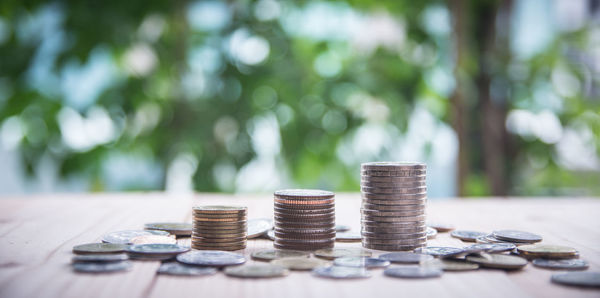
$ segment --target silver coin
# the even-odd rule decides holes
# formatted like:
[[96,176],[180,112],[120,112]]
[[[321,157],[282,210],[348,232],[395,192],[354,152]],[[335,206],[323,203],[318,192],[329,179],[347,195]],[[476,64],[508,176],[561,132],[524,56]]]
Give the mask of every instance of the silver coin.
[[422,225],[423,226],[399,228],[393,227],[374,227],[363,225],[361,229],[361,233],[366,234],[416,234],[426,234],[426,226]]
[[540,259],[535,259],[531,262],[534,266],[547,269],[562,270],[585,270],[589,268],[589,264],[585,261],[580,259],[566,259],[562,260]]
[[120,254],[95,254],[77,255],[73,256],[72,261],[73,263],[78,262],[116,262],[125,261],[129,259],[127,255],[122,253],[118,253]]
[[73,247],[73,253],[78,254],[109,254],[120,253],[124,252],[128,245],[126,244],[104,243],[90,243],[78,245]]
[[492,233],[497,239],[513,242],[524,242],[531,243],[538,242],[542,240],[541,236],[533,233],[515,230],[499,230]]
[[469,253],[487,252],[488,253],[498,253],[510,251],[514,250],[516,247],[514,244],[510,243],[477,243],[479,244],[475,244],[465,247],[463,249]]
[[191,251],[181,254],[177,255],[177,261],[185,264],[192,265],[204,266],[221,267],[235,265],[239,265],[245,263],[246,261],[245,257],[242,255],[234,253],[222,251],[208,250],[200,250],[196,251]]
[[384,211],[388,212],[393,211],[395,212],[400,211],[411,211],[424,210],[426,206],[425,204],[411,205],[389,206],[391,205],[376,205],[363,202],[361,208],[363,209],[377,211]]
[[340,258],[336,258],[333,263],[335,266],[352,267],[358,267],[370,269],[377,268],[384,268],[390,266],[390,261],[377,258],[361,257],[342,257]]
[[377,199],[366,198],[367,194],[362,194],[363,196],[363,202],[367,202],[367,203],[380,205],[391,206],[415,205],[418,204],[425,204],[426,200],[426,195],[422,195],[422,197],[421,198],[413,199],[409,199],[395,198],[391,199],[387,198]]
[[387,276],[401,278],[432,278],[441,276],[443,272],[440,269],[433,267],[405,266],[401,267],[392,267],[385,269],[384,274]]
[[572,286],[587,287],[600,287],[600,272],[571,272],[567,273],[561,273],[552,275],[551,280],[552,282],[560,284]]
[[451,232],[451,236],[455,238],[462,239],[460,240],[471,242],[475,242],[477,238],[483,236],[488,235],[485,233],[476,231],[464,230],[455,230]]
[[407,234],[399,233],[385,233],[387,234],[379,233],[375,233],[363,232],[361,233],[364,238],[372,239],[387,240],[409,240],[422,239],[428,236],[427,235],[427,234],[423,232],[424,233],[405,233]]
[[188,223],[182,223],[162,222],[157,223],[148,223],[143,226],[147,230],[159,230],[167,232],[174,235],[187,236],[191,235],[192,224]]
[[365,215],[366,216],[371,216],[392,217],[402,217],[417,216],[426,214],[424,209],[420,210],[394,211],[388,211],[361,209],[363,208],[360,209],[361,214]]
[[425,226],[425,221],[403,222],[383,222],[371,220],[361,220],[362,227],[363,229],[367,228],[388,228],[401,230],[403,229],[407,229],[420,228]]
[[130,244],[130,240],[135,237],[145,235],[162,235],[166,236],[170,234],[166,231],[152,230],[126,230],[122,231],[118,231],[109,233],[102,236],[102,241],[106,243],[121,244]]
[[271,261],[271,264],[282,266],[290,270],[294,270],[303,271],[312,270],[318,267],[329,266],[330,262],[323,260],[315,258],[301,257],[285,257],[287,258],[276,259]]
[[393,263],[408,264],[417,264],[433,259],[433,256],[425,254],[416,253],[410,252],[395,252],[391,253],[381,254],[378,258],[389,261]]
[[114,272],[125,271],[130,270],[132,266],[131,262],[127,261],[122,261],[120,262],[81,262],[73,263],[72,266],[75,271],[83,273],[109,273]]
[[361,240],[361,234],[356,232],[343,232],[339,233],[336,233],[336,241],[341,242],[360,242]]
[[183,264],[176,262],[166,262],[161,264],[157,271],[158,274],[172,275],[181,276],[203,276],[216,274],[218,270],[212,267],[204,267],[192,266]]
[[382,176],[384,177],[378,176],[361,176],[361,182],[368,183],[395,183],[400,184],[407,183],[422,182],[426,182],[426,176],[410,177],[393,177],[387,176],[389,177]]
[[138,245],[132,245],[125,250],[129,253],[140,254],[177,254],[189,251],[190,247],[180,245],[176,244],[140,244]]
[[391,188],[373,187],[361,186],[361,192],[365,193],[378,194],[408,194],[410,195],[426,193],[427,189],[427,187],[426,186],[411,188]]
[[427,225],[432,228],[436,229],[439,233],[449,232],[455,229],[456,228],[452,225],[443,223],[435,222],[428,222]]
[[413,205],[422,204],[424,200],[427,196],[426,192],[411,194],[377,194],[366,192],[361,192],[361,196],[364,202],[375,204],[383,204],[377,201],[401,201],[406,203],[403,205]]
[[252,264],[248,265],[228,267],[225,270],[225,274],[229,276],[235,277],[246,278],[266,278],[281,277],[285,276],[289,274],[289,270],[281,266],[270,264]]
[[361,169],[389,170],[406,169],[426,169],[426,164],[421,162],[399,162],[382,161],[378,162],[367,162],[361,164]]
[[366,176],[373,177],[371,176],[390,177],[425,177],[426,175],[426,170],[405,170],[385,171],[365,170],[361,170],[361,174],[362,176]]
[[366,237],[362,239],[362,243],[376,244],[387,245],[418,245],[425,244],[426,242],[426,237],[415,239],[382,239],[370,238]]
[[427,239],[433,239],[437,236],[437,232],[438,233],[436,229],[429,227],[428,226],[426,231],[427,235]]
[[275,231],[273,230],[269,230],[266,235],[268,239],[273,240],[274,242],[275,238]]
[[424,254],[431,255],[435,257],[445,258],[458,256],[465,253],[464,249],[452,247],[424,247],[426,248],[421,248],[416,250],[416,252]]
[[476,270],[480,267],[478,264],[467,262],[463,260],[455,259],[433,259],[423,263],[422,266],[427,267],[434,267],[440,269],[444,271],[465,271]]
[[501,269],[513,270],[520,269],[524,267],[528,264],[527,260],[523,258],[515,256],[502,254],[481,254],[480,256],[472,255],[466,257],[466,260],[470,262],[479,264],[482,267]]
[[307,258],[311,255],[309,252],[289,250],[281,250],[267,249],[269,250],[264,250],[253,252],[251,255],[252,259],[263,261],[269,261],[278,259],[296,257],[294,258],[303,257]]
[[349,267],[335,266],[329,267],[320,267],[313,269],[312,273],[316,276],[320,277],[336,279],[351,279],[368,278],[372,275],[364,268]]
[[424,246],[424,244],[412,245],[386,245],[374,244],[362,242],[362,246],[365,248],[376,250],[387,251],[411,251],[420,248]]
[[371,252],[358,248],[329,248],[327,249],[321,249],[314,252],[315,256],[326,259],[333,259],[341,257],[369,257],[373,254]]
[[247,237],[248,239],[255,238],[259,237],[265,234],[270,230],[273,229],[273,225],[271,221],[272,220],[259,218],[260,219],[252,219],[248,220],[247,225]]
[[274,196],[281,197],[288,197],[309,198],[330,198],[335,196],[334,192],[312,189],[286,189],[284,190],[279,190],[274,192]]
[[364,215],[365,214],[361,215],[361,220],[367,221],[384,222],[422,222],[426,219],[426,215],[404,216],[393,216],[389,217],[381,216],[376,216]]

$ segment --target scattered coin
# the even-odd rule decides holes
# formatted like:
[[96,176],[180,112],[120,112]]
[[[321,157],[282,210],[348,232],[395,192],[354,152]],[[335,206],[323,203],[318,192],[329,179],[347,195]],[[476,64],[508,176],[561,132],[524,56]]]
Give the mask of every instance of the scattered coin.
[[361,240],[361,235],[360,233],[352,232],[341,232],[337,233],[336,234],[336,241],[343,242],[360,242]]
[[188,251],[190,248],[185,246],[174,244],[138,244],[129,246],[126,250],[128,254],[131,259],[150,260],[165,260],[170,259],[174,257],[178,254]]
[[229,276],[235,277],[246,278],[267,278],[280,277],[288,275],[289,271],[284,267],[271,264],[251,264],[241,266],[227,267],[225,270],[225,274]]
[[220,267],[244,264],[246,260],[243,255],[238,254],[229,252],[222,251],[208,250],[204,250],[200,251],[189,251],[189,252],[177,255],[177,261],[185,264],[192,265],[205,266]]
[[539,244],[534,244],[530,245],[525,245],[517,247],[517,251],[524,256],[528,258],[534,258],[557,259],[572,258],[578,255],[578,251],[571,247],[555,245]]
[[440,269],[444,271],[464,271],[475,270],[479,268],[478,264],[456,259],[432,259],[422,263],[422,266],[428,267],[435,267]]
[[129,259],[127,255],[122,253],[117,253],[119,254],[95,254],[77,255],[73,256],[72,261],[73,263],[78,262],[116,262],[125,261]]
[[128,245],[124,244],[108,243],[90,243],[78,245],[73,247],[73,253],[78,254],[111,254],[120,253],[124,252]]
[[252,219],[248,220],[247,227],[247,238],[250,239],[259,237],[266,234],[266,233],[272,229],[273,229],[273,225],[271,221],[272,220],[259,218],[260,219]]
[[436,257],[442,258],[455,257],[464,254],[465,252],[462,248],[448,247],[427,247],[416,250],[416,252],[429,255]]
[[391,267],[384,270],[384,274],[387,276],[399,278],[429,278],[438,277],[442,275],[442,270],[434,267],[405,266],[401,267]]
[[515,230],[499,230],[492,233],[497,239],[513,242],[521,242],[532,243],[539,242],[542,240],[541,236],[533,233]]
[[427,239],[434,239],[437,235],[438,231],[436,229],[429,227],[428,226],[426,231],[427,235]]
[[135,237],[145,235],[161,235],[166,236],[170,234],[164,231],[152,230],[125,230],[123,231],[119,231],[113,232],[106,234],[102,237],[102,241],[106,243],[125,244],[131,244],[130,240]]
[[514,250],[516,247],[514,244],[510,243],[478,243],[462,248],[469,253],[476,253],[480,252],[493,253],[500,253]]
[[476,231],[460,230],[455,230],[451,232],[451,236],[458,239],[469,242],[475,242],[478,237],[486,236],[488,234],[481,232]]
[[585,270],[589,268],[589,264],[585,261],[580,259],[566,259],[562,260],[540,259],[535,259],[531,262],[534,266],[547,269],[564,270]]
[[388,251],[411,251],[422,247],[423,245],[422,244],[414,245],[385,245],[375,244],[364,242],[362,242],[363,247],[366,248],[375,250]]
[[589,287],[600,287],[600,272],[571,272],[567,273],[561,273],[552,275],[551,280],[552,282],[560,284],[572,286]]
[[178,242],[173,238],[168,236],[152,235],[140,235],[142,236],[137,236],[131,239],[131,244],[175,244]]
[[283,250],[276,250],[270,249],[268,250],[264,250],[253,252],[251,255],[252,259],[263,261],[269,261],[277,259],[288,258],[296,257],[297,258],[301,257],[308,258],[311,253],[303,251]]
[[336,279],[351,279],[368,278],[372,275],[364,268],[349,267],[335,266],[331,266],[329,267],[320,267],[313,269],[312,273],[316,276],[320,277]]
[[192,230],[192,224],[185,223],[158,222],[160,223],[148,223],[143,226],[147,230],[158,230],[167,232],[173,235],[182,236],[191,236]]
[[380,255],[379,259],[390,261],[391,263],[412,264],[416,264],[427,261],[433,259],[432,255],[418,253],[408,252],[394,252],[392,253],[388,253]]
[[428,222],[427,225],[432,228],[433,228],[439,232],[441,233],[453,231],[456,228],[452,225],[443,223],[433,222]]
[[166,262],[161,264],[157,271],[158,274],[172,275],[183,276],[203,276],[216,274],[218,270],[212,267],[204,267],[192,266],[183,264],[176,262]]
[[467,256],[466,260],[470,262],[476,263],[483,267],[500,269],[504,269],[513,270],[520,269],[526,266],[528,262],[526,259],[520,257],[502,254],[483,254],[480,256]]
[[132,266],[129,261],[122,261],[118,262],[81,262],[73,263],[72,266],[75,271],[83,273],[109,273],[114,272],[125,271],[130,270]]
[[331,249],[324,249],[318,250],[314,252],[315,256],[318,257],[331,260],[336,258],[345,257],[369,257],[373,254],[369,251],[357,248],[333,248]]
[[390,261],[378,258],[360,257],[342,257],[334,260],[334,266],[354,267],[358,267],[370,269],[377,268],[385,268],[390,265]]
[[287,258],[276,259],[271,261],[271,264],[281,266],[290,270],[311,270],[315,268],[329,265],[329,262],[320,259],[304,257],[285,257]]
[[335,228],[336,232],[345,232],[350,230],[351,228],[350,226],[344,225],[336,225]]

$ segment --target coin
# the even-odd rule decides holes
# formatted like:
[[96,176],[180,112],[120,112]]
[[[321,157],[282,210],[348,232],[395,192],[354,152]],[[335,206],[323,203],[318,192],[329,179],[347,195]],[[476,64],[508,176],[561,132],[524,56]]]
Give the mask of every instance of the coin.
[[455,229],[456,228],[452,225],[443,223],[433,222],[428,222],[427,225],[432,228],[436,229],[438,232],[442,233],[451,231]]
[[571,272],[567,273],[561,273],[552,275],[551,280],[552,282],[560,284],[572,286],[587,287],[600,287],[600,272]]
[[427,239],[434,239],[437,235],[438,231],[433,228],[429,227],[428,226],[426,231],[427,235]]
[[467,262],[463,260],[451,259],[433,259],[424,262],[421,266],[428,267],[434,267],[440,269],[444,271],[465,271],[476,270],[480,267],[478,264]]
[[114,272],[125,271],[130,270],[132,266],[130,261],[121,261],[119,262],[81,262],[73,263],[72,266],[75,271],[83,273],[109,273]]
[[464,250],[470,253],[476,251],[478,251],[490,253],[498,253],[510,251],[514,250],[516,247],[514,244],[510,243],[477,243],[479,244],[475,244],[465,247]]
[[244,264],[246,260],[243,255],[238,254],[229,252],[209,250],[204,250],[202,251],[191,251],[181,254],[177,255],[177,261],[185,264],[192,265],[205,266],[220,267]]
[[426,176],[426,171],[424,170],[405,170],[385,171],[365,170],[361,170],[361,174],[362,176],[366,176],[373,177],[371,176],[392,177],[421,177]]
[[517,251],[522,254],[529,257],[542,258],[550,259],[557,258],[567,258],[576,256],[579,252],[577,250],[571,247],[555,245],[539,244],[535,244],[531,245],[525,245],[517,247]]
[[269,250],[264,250],[253,252],[251,255],[252,259],[263,261],[269,261],[284,258],[297,258],[301,257],[308,258],[310,255],[310,253],[302,251],[284,250],[279,250],[267,249]]
[[273,243],[279,246],[288,246],[292,249],[297,249],[291,247],[304,247],[298,250],[309,250],[313,247],[318,248],[333,247],[332,239],[334,240],[334,238],[325,239],[280,239],[276,238]]
[[311,222],[307,221],[283,221],[275,218],[275,227],[278,229],[289,229],[287,228],[294,229],[335,229],[335,225],[334,220],[322,221],[315,221]]
[[122,253],[118,253],[116,254],[95,254],[77,255],[73,256],[72,261],[73,262],[113,262],[124,261],[129,259],[127,255]]
[[390,261],[391,263],[412,264],[417,264],[428,260],[433,259],[433,256],[425,254],[416,253],[410,252],[395,252],[379,255],[379,259]]
[[286,214],[274,213],[274,217],[275,221],[297,222],[316,221],[333,221],[335,218],[335,212],[325,214]]
[[140,235],[142,236],[137,236],[133,238],[130,240],[131,244],[157,244],[161,243],[166,244],[175,244],[178,242],[173,238],[168,236],[152,235]]
[[315,268],[329,265],[329,262],[320,259],[304,257],[287,257],[283,258],[277,259],[271,261],[271,264],[281,266],[290,270],[298,270],[300,271],[311,270]]
[[589,268],[588,262],[578,259],[553,260],[549,259],[535,259],[531,262],[534,266],[547,269],[566,270],[585,270]]
[[362,249],[356,248],[334,248],[332,249],[323,249],[315,251],[314,254],[317,257],[328,259],[333,259],[341,257],[369,257],[373,254],[370,252]]
[[124,244],[108,243],[90,243],[78,245],[73,247],[72,251],[76,254],[109,254],[120,253],[124,252],[128,245]]
[[248,265],[239,266],[231,267],[227,267],[224,271],[226,275],[234,277],[247,278],[267,278],[280,277],[288,275],[289,271],[284,267],[271,264],[252,264]]
[[316,276],[320,277],[336,279],[349,279],[368,278],[372,275],[364,268],[349,267],[335,266],[329,267],[320,267],[313,269],[312,273]]
[[129,246],[126,250],[128,253],[141,254],[177,254],[185,252],[190,250],[189,247],[176,244],[137,244]]
[[281,228],[279,227],[273,230],[277,233],[282,233],[286,234],[287,233],[304,235],[305,234],[326,234],[330,235],[331,234],[335,234],[336,232],[335,228],[318,228],[314,229],[306,228]]
[[443,258],[454,257],[465,253],[465,252],[462,248],[448,247],[425,247],[417,250],[416,252],[431,255],[435,257]]
[[310,251],[321,249],[329,248],[333,248],[334,244],[333,242],[329,243],[306,244],[280,244],[276,242],[274,242],[273,246],[277,249],[297,250]]
[[361,228],[361,233],[366,234],[372,233],[377,234],[412,234],[417,233],[422,235],[425,233],[426,235],[426,228],[424,225],[420,226],[412,227],[399,228],[393,227],[375,227],[363,225],[362,230]]
[[406,266],[401,267],[391,267],[384,270],[384,274],[387,276],[399,278],[432,278],[441,276],[443,272],[440,269],[432,267],[407,266]]
[[215,222],[232,223],[230,224],[244,222],[245,224],[245,216],[244,218],[240,217],[212,217],[200,216],[196,215],[194,218],[195,223],[196,222],[205,222],[207,225],[213,222]]
[[184,236],[191,236],[192,225],[188,223],[178,223],[162,222],[159,223],[148,223],[144,225],[144,229],[149,230],[159,230],[167,232],[173,235]]
[[416,239],[424,240],[425,237],[426,239],[426,233],[416,233],[404,234],[398,233],[394,234],[390,233],[385,234],[373,233],[369,233],[363,232],[362,234],[366,239],[379,240],[418,240]]
[[315,199],[311,200],[303,199],[287,198],[282,198],[274,197],[274,205],[287,205],[286,208],[292,209],[296,207],[301,208],[329,208],[335,205],[335,199],[331,198],[325,199]]
[[369,269],[378,268],[384,268],[390,266],[390,261],[377,258],[361,257],[343,257],[334,259],[334,266],[352,267],[356,267]]
[[275,240],[275,237],[274,230],[271,230],[267,232],[267,237],[271,240]]
[[364,209],[375,211],[415,211],[419,210],[424,211],[425,207],[425,204],[407,205],[401,205],[397,206],[391,205],[381,205],[371,204],[367,202],[363,202],[361,208]]
[[208,267],[202,267],[187,265],[176,262],[163,262],[156,272],[159,274],[171,275],[182,276],[204,276],[216,274],[218,270],[216,268]]
[[385,211],[375,210],[361,209],[361,214],[365,215],[366,216],[371,216],[392,217],[406,217],[423,215],[425,214],[424,209],[419,210],[405,211]]
[[363,242],[362,244],[364,248],[373,249],[373,250],[390,251],[411,251],[420,248],[424,246],[424,244],[412,245],[383,245],[368,243]]
[[361,183],[396,183],[401,184],[403,183],[426,182],[426,176],[407,177],[379,176],[361,176]]
[[455,230],[451,232],[451,236],[458,239],[469,242],[475,242],[476,238],[487,235],[486,233],[476,231],[462,230]]
[[493,234],[497,239],[513,242],[524,242],[531,243],[538,242],[542,240],[541,236],[533,233],[515,230],[501,230],[497,231],[494,231]]
[[336,233],[336,241],[341,242],[360,242],[361,240],[361,234],[354,232],[339,232],[341,233]]
[[286,189],[284,190],[279,190],[274,192],[274,196],[281,198],[331,198],[335,195],[333,192],[313,189]]
[[375,216],[361,215],[361,220],[369,221],[384,222],[417,222],[424,221],[425,219],[425,215],[407,216],[395,216],[391,217]]
[[241,250],[246,248],[246,244],[234,246],[227,246],[225,247],[221,246],[217,246],[206,244],[192,244],[194,249],[201,250],[211,250],[230,251],[234,251]]
[[361,192],[365,193],[378,194],[411,194],[409,195],[420,194],[425,193],[427,189],[425,186],[412,188],[389,188],[375,187],[361,186]]
[[426,203],[426,195],[421,195],[421,198],[416,198],[404,199],[400,197],[396,198],[392,197],[392,198],[387,197],[379,198],[368,198],[376,195],[373,195],[362,193],[363,200],[368,200],[369,203],[373,204],[391,206],[413,205],[422,204]]
[[213,205],[211,206],[200,206],[194,207],[191,209],[195,212],[210,213],[220,214],[225,213],[235,214],[238,213],[246,213],[247,211],[247,207],[237,206],[229,206]]
[[361,164],[361,170],[388,170],[393,171],[391,170],[406,169],[426,169],[426,164],[419,162],[399,162],[380,161],[376,162],[367,162]]
[[504,269],[513,270],[520,269],[526,266],[528,262],[526,259],[515,256],[508,255],[502,254],[483,254],[480,256],[476,256],[472,255],[466,257],[466,260],[473,263],[476,263],[483,267],[500,269]]
[[102,241],[106,243],[125,244],[130,244],[130,240],[135,237],[143,235],[161,235],[166,236],[170,234],[164,231],[150,230],[126,230],[124,231],[118,231],[109,233],[102,236]]
[[[193,234],[194,238],[217,239],[222,239],[229,240],[234,239],[241,240],[246,237],[246,233],[245,232],[233,233],[215,233],[199,232]],[[203,236],[198,236],[201,235]]]
[[276,239],[279,238],[287,240],[305,240],[303,239],[309,240],[307,239],[314,240],[325,240],[325,239],[329,240],[332,238],[336,237],[336,233],[335,232],[323,233],[313,233],[307,232],[309,233],[295,232],[280,232],[277,230],[275,230],[275,235]]
[[369,182],[361,181],[360,185],[365,187],[382,188],[416,188],[423,187],[427,186],[425,181],[413,182],[406,182],[402,183],[392,182]]

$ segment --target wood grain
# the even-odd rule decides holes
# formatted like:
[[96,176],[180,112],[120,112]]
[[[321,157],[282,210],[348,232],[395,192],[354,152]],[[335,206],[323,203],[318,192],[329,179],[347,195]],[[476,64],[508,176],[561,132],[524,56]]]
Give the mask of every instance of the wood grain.
[[[294,272],[287,277],[267,280],[249,280],[230,278],[220,273],[214,276],[189,278],[155,275],[159,262],[135,262],[131,272],[101,275],[75,274],[69,266],[72,246],[79,244],[98,241],[104,233],[117,230],[142,228],[144,223],[160,221],[191,221],[191,206],[205,204],[232,204],[249,206],[249,218],[271,217],[273,209],[271,195],[234,196],[211,194],[190,194],[136,193],[128,194],[60,195],[0,199],[0,297],[283,297],[289,298],[300,297],[516,297],[600,297],[600,290],[564,287],[550,283],[550,276],[555,272],[536,268],[530,265],[518,272],[487,270],[459,273],[445,273],[442,278],[429,280],[404,280],[385,277],[380,270],[372,271],[373,277],[366,280],[338,281],[316,278],[305,272]],[[446,200],[429,202],[427,211],[429,220],[453,224],[460,229],[487,231],[508,228],[521,229],[542,234],[545,243],[569,245],[579,249],[582,258],[591,263],[591,270],[600,271],[600,199],[594,198],[511,198],[507,199],[490,199]],[[338,194],[336,206],[337,223],[350,225],[356,231],[360,230],[359,218],[360,198],[359,194]],[[442,232],[428,245],[463,246],[466,244]],[[272,247],[272,241],[259,239],[249,241],[247,249],[240,252],[248,255],[254,251]],[[340,247],[360,247],[358,243],[335,243]],[[180,242],[189,244],[189,239],[182,238]]]

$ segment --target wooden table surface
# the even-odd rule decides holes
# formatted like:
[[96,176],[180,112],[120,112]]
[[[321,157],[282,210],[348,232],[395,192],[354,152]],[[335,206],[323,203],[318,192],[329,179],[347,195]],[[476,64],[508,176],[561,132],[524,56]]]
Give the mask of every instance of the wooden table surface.
[[[441,278],[424,280],[407,280],[385,277],[380,269],[373,271],[370,280],[331,280],[314,277],[307,272],[293,272],[285,278],[251,280],[231,278],[221,273],[206,277],[179,277],[155,275],[159,262],[136,261],[131,271],[122,273],[91,275],[73,273],[70,266],[73,245],[99,241],[102,234],[116,230],[141,229],[144,223],[162,221],[191,222],[191,206],[209,204],[231,204],[249,206],[249,218],[272,217],[272,199],[269,195],[233,196],[210,194],[179,195],[156,193],[71,195],[10,198],[0,199],[0,297],[229,297],[303,297],[485,297],[600,297],[600,290],[566,287],[550,283],[550,276],[555,272],[536,268],[530,264],[525,269],[516,272],[482,269],[477,271],[456,273],[446,272]],[[511,198],[507,199],[454,199],[428,202],[428,220],[450,223],[461,229],[488,231],[496,229],[519,229],[542,234],[545,243],[569,245],[578,249],[582,258],[590,263],[590,270],[600,271],[600,198],[575,199],[571,198]],[[359,216],[360,198],[359,194],[338,194],[336,204],[337,223],[350,225],[355,232],[360,230]],[[467,244],[442,233],[428,245],[461,247]],[[271,240],[248,240],[248,248],[241,252],[248,256],[253,251],[273,247]],[[360,247],[360,243],[336,243],[336,247]],[[182,238],[180,242],[189,244],[189,238]],[[374,250],[374,256],[382,253]]]

